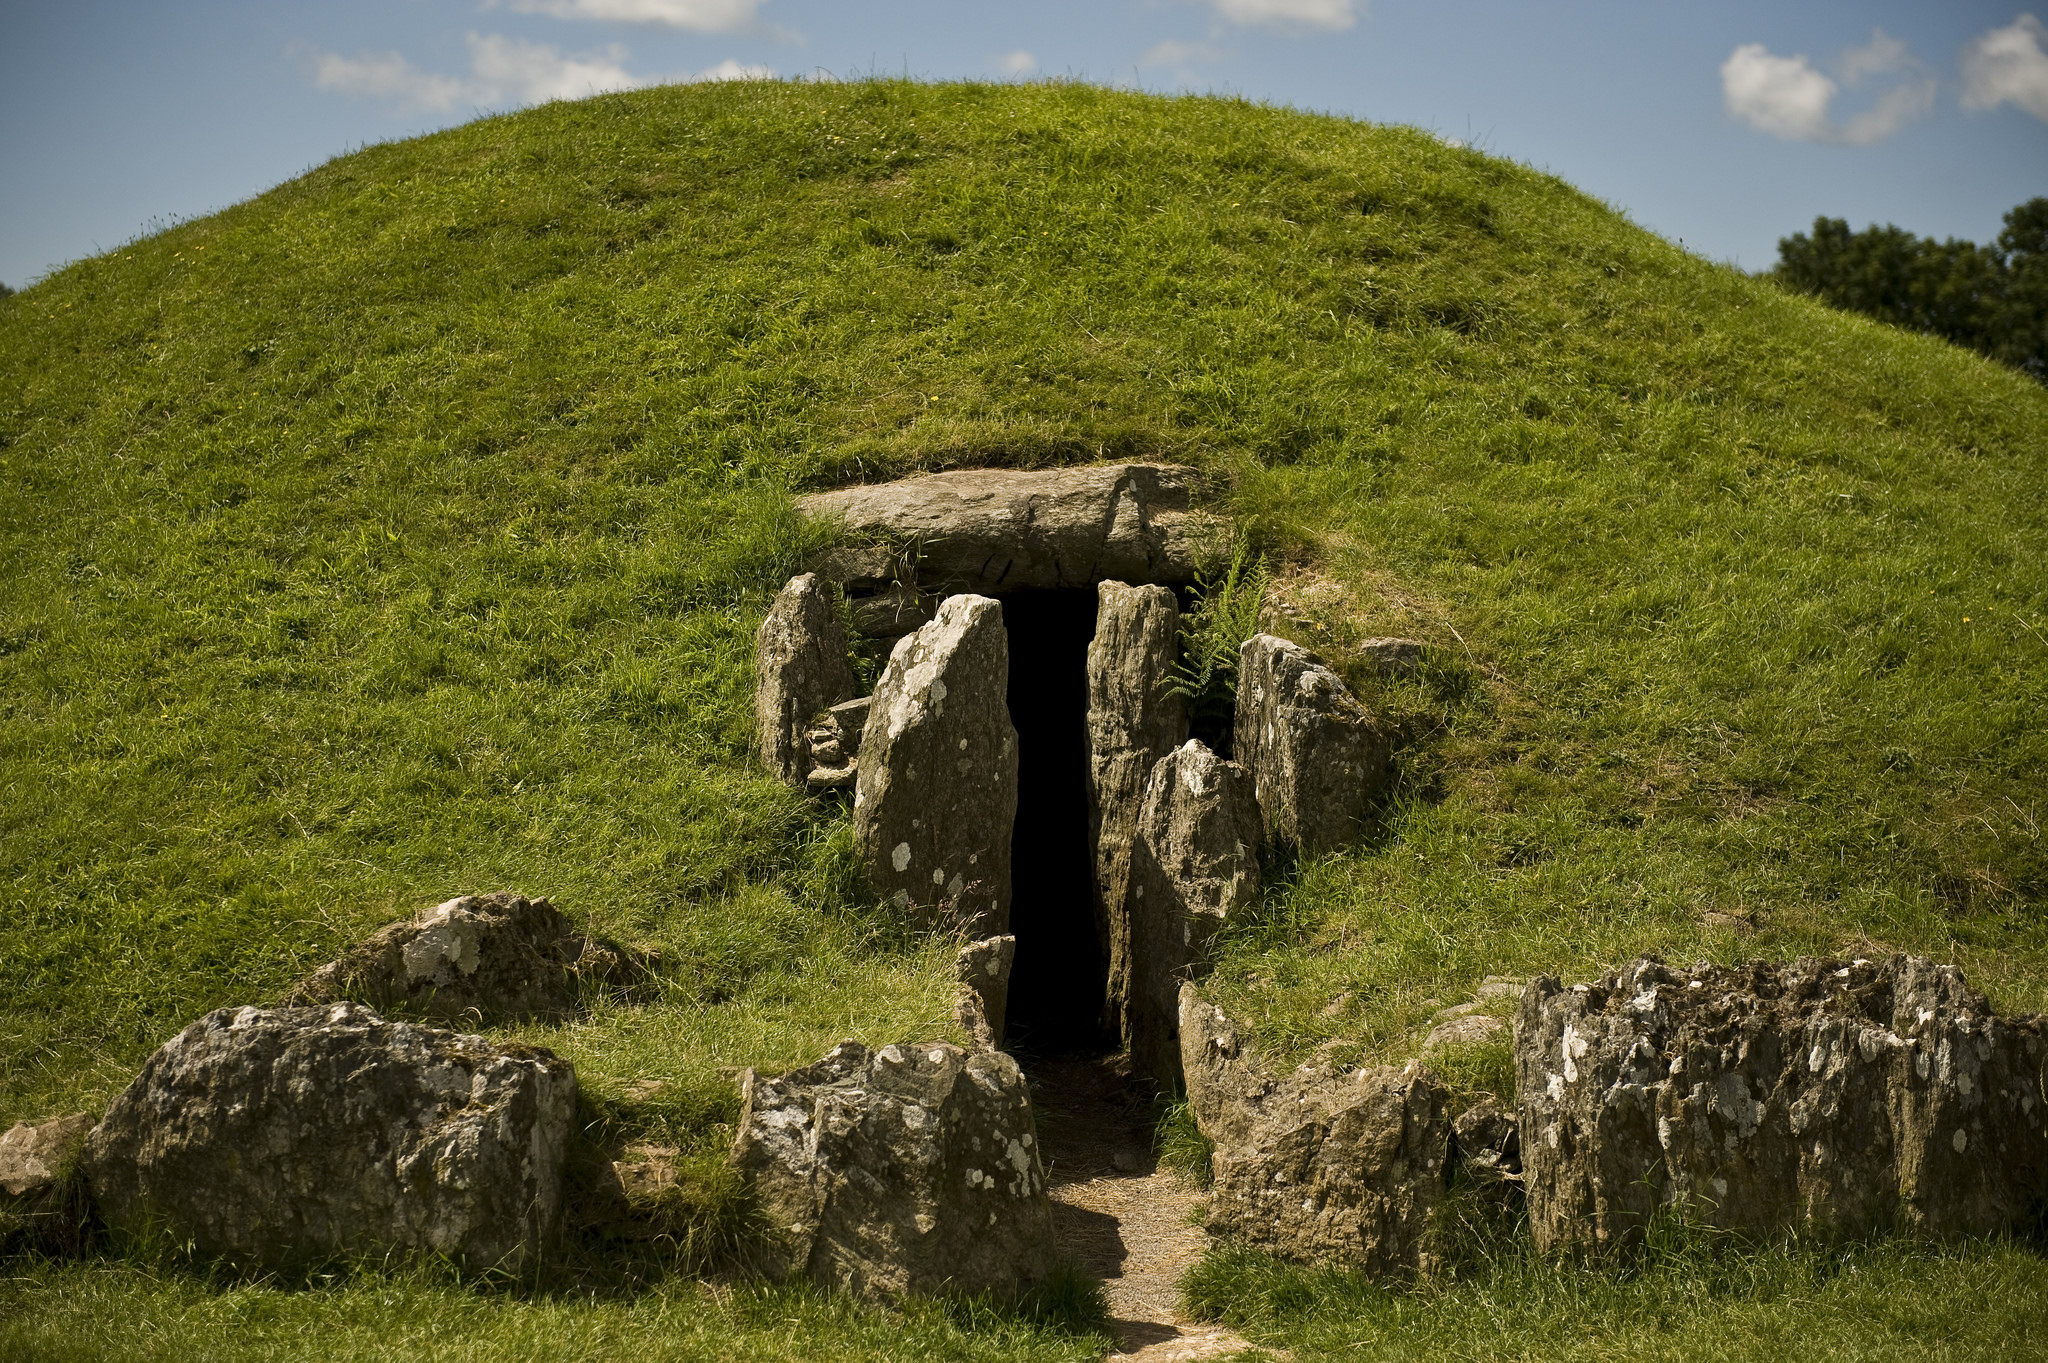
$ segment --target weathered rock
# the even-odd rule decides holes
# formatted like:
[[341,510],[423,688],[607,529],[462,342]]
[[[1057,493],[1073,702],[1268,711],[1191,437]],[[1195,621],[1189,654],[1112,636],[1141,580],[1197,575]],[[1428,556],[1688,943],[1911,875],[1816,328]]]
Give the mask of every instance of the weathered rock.
[[1517,1092],[1531,1224],[1539,1246],[1617,1247],[1635,1240],[1658,1207],[1682,1205],[1692,1218],[1747,1232],[1858,1236],[1893,1228],[1936,1237],[1997,1234],[2019,1226],[2048,1186],[2048,1107],[2042,1089],[2048,1030],[2041,1015],[1999,1019],[1954,968],[1898,955],[1880,963],[1803,958],[1793,964],[1674,969],[1646,956],[1590,985],[1565,988],[1553,977],[1534,980],[1524,995],[1516,1030]]
[[853,533],[919,544],[921,581],[944,590],[992,593],[1037,588],[1083,588],[1107,579],[1138,583],[1185,583],[1227,551],[1227,532],[1220,521],[1190,507],[1197,476],[1193,470],[1171,465],[1129,464],[1043,471],[965,470],[815,494],[799,499],[799,508],[813,516],[840,521]]
[[1172,591],[1157,585],[1135,587],[1119,582],[1099,583],[1096,628],[1087,653],[1090,836],[1095,870],[1095,908],[1098,939],[1109,968],[1103,1028],[1129,1039],[1124,1017],[1129,994],[1131,926],[1127,901],[1131,853],[1146,780],[1155,765],[1187,738],[1189,720],[1185,698],[1168,691],[1178,651],[1178,608]]
[[806,571],[839,583],[851,595],[867,596],[885,590],[901,580],[907,566],[896,551],[885,545],[847,545],[828,547],[812,555],[804,564]]
[[822,722],[813,726],[808,735],[812,768],[807,779],[808,787],[813,794],[833,790],[851,790],[855,787],[860,742],[872,698],[862,697],[830,707]]
[[1481,1100],[1452,1121],[1452,1156],[1465,1176],[1481,1184],[1519,1183],[1522,1171],[1518,1124],[1514,1114],[1489,1097]]
[[21,1243],[53,1254],[76,1251],[85,1237],[88,1212],[67,1176],[94,1120],[86,1114],[81,1113],[16,1124],[0,1137],[0,1249]]
[[500,892],[456,897],[428,910],[413,920],[390,925],[299,982],[285,1002],[300,1006],[348,1000],[445,1020],[560,1017],[576,1010],[579,977],[629,990],[646,981],[645,961],[623,946],[574,933],[548,899]]
[[1375,638],[1362,641],[1357,647],[1362,659],[1383,674],[1413,676],[1419,673],[1424,644],[1418,640],[1398,638]]
[[856,832],[872,888],[932,922],[983,936],[1006,932],[1009,922],[1012,832],[1016,817],[1019,749],[1007,708],[1008,650],[1000,605],[985,597],[966,595],[947,599],[935,621],[897,643],[877,688],[861,742],[854,811]]
[[560,1210],[566,1153],[577,1102],[572,1065],[545,1051],[381,1018],[358,1004],[285,1009],[225,1008],[206,1015],[158,1050],[87,1138],[80,1167],[110,1228],[127,1237],[158,1229],[202,1256],[254,1267],[286,1268],[331,1256],[419,1250],[481,1267],[528,1263],[553,1231]]
[[1471,1011],[1437,1021],[1425,1038],[1421,1049],[1424,1054],[1479,1045],[1507,1035],[1510,1031],[1510,1025],[1501,1018],[1479,1011]]
[[1000,1049],[1003,1043],[1010,973],[1014,962],[1016,938],[1010,935],[1001,935],[970,943],[961,949],[956,963],[960,987],[959,1018],[978,1046],[984,1049]]
[[1194,739],[1155,763],[1147,781],[1133,841],[1127,902],[1130,925],[1131,983],[1124,1022],[1134,1066],[1170,1091],[1182,1082],[1179,1023],[1181,987],[1203,966],[1208,942],[1218,928],[1249,906],[1258,894],[1260,818],[1250,776],[1238,765],[1220,758]]
[[853,627],[857,633],[870,638],[898,638],[921,627],[933,618],[937,599],[910,585],[893,584],[878,593],[849,598],[849,611]]
[[756,677],[755,711],[762,764],[788,783],[803,786],[811,767],[806,735],[816,714],[855,695],[857,686],[846,656],[846,644],[828,581],[808,572],[791,579],[773,603],[756,636]]
[[1387,783],[1389,746],[1364,707],[1325,664],[1299,645],[1263,633],[1248,639],[1241,649],[1233,757],[1251,772],[1269,837],[1307,857],[1344,845],[1360,834],[1371,804]]
[[765,1268],[775,1279],[803,1278],[874,1300],[947,1291],[1010,1293],[1034,1284],[1050,1271],[1056,1247],[1027,1084],[1012,1058],[996,1050],[966,1052],[952,1045],[886,1046],[876,1053],[847,1041],[816,1064],[775,1078],[747,1071],[742,1080],[742,1115],[732,1158],[758,1197],[770,1235]]
[[1292,1261],[1335,1265],[1385,1275],[1414,1273],[1432,1259],[1427,1223],[1444,1190],[1449,1134],[1442,1090],[1428,1070],[1417,1065],[1347,1071],[1308,1066],[1283,1080],[1270,1075],[1231,1021],[1187,984],[1180,993],[1180,1032],[1188,1098],[1200,1130],[1215,1143],[1209,1225]]

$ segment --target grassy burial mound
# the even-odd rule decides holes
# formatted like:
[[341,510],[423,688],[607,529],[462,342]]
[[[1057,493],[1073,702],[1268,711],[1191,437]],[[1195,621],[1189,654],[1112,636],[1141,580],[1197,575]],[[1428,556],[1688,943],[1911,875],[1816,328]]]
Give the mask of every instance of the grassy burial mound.
[[[1277,1058],[1398,1059],[1486,976],[1587,978],[1643,950],[1680,962],[1907,950],[1958,963],[2007,1012],[2048,1006],[2048,851],[2039,829],[2048,743],[2048,390],[1964,351],[1837,312],[1688,255],[1550,176],[1401,130],[1211,99],[1161,99],[1078,87],[876,84],[670,88],[547,107],[341,158],[248,203],[72,266],[0,303],[0,1120],[103,1107],[158,1044],[211,1007],[267,1001],[383,924],[460,893],[549,895],[579,928],[661,953],[653,1001],[595,996],[581,1018],[494,1031],[574,1060],[589,1141],[653,1140],[680,1152],[672,1254],[565,1267],[567,1286],[495,1295],[404,1270],[363,1268],[309,1292],[160,1273],[121,1261],[13,1265],[0,1294],[0,1353],[273,1355],[317,1338],[326,1354],[1086,1358],[1103,1345],[1075,1315],[932,1306],[891,1321],[825,1299],[701,1286],[728,1234],[734,1068],[803,1065],[836,1043],[957,1037],[948,942],[911,930],[862,884],[846,808],[781,787],[752,759],[750,641],[770,597],[829,533],[794,514],[797,493],[928,470],[1155,459],[1198,466],[1272,573],[1266,626],[1327,656],[1395,733],[1395,789],[1366,845],[1285,868],[1219,943],[1211,992]],[[1674,1237],[1627,1271],[1544,1262],[1495,1227],[1437,1282],[1402,1290],[1218,1251],[1188,1285],[1192,1303],[1302,1357],[1398,1356],[1415,1342],[1572,1356],[1855,1356],[1937,1347],[1958,1358],[2040,1350],[2048,1272],[2025,1246],[1731,1248]],[[1413,678],[1363,667],[1359,641],[1396,634],[1429,645]],[[1508,1095],[1499,1041],[1442,1060],[1455,1082]]]

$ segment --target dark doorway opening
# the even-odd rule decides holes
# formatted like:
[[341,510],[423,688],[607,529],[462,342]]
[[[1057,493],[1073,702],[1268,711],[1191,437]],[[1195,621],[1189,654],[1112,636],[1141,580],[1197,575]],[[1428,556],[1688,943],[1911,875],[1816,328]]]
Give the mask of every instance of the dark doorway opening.
[[1031,1056],[1050,1057],[1099,1052],[1112,1044],[1098,1028],[1106,993],[1107,963],[1095,922],[1087,797],[1087,649],[1094,632],[1098,598],[1093,590],[1047,590],[1015,593],[1002,598],[1009,653],[1008,707],[1020,744],[1018,812],[1012,840],[1012,930],[1018,939],[1008,999],[1008,1047]]

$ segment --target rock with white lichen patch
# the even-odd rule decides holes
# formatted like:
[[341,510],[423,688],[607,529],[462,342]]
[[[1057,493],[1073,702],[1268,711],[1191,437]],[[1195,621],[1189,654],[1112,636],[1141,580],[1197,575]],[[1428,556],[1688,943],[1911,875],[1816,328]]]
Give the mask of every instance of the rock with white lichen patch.
[[1674,969],[1645,956],[1589,985],[1566,988],[1555,978],[1537,979],[1524,994],[1516,1027],[1517,1099],[1529,1214],[1538,1246],[1614,1247],[1631,1243],[1660,1208],[1679,1207],[1692,1219],[1745,1232],[1859,1236],[1893,1229],[1940,1238],[1998,1234],[2022,1226],[2048,1187],[2048,1106],[2042,1089],[2048,1030],[2041,1015],[1999,1018],[1954,968],[1907,955],[1878,962],[1802,958],[1794,963]]
[[1007,932],[1011,892],[1011,840],[1017,812],[1019,747],[1007,704],[1009,657],[1001,605],[986,597],[963,595],[947,599],[935,620],[897,643],[872,698],[859,749],[854,824],[869,882],[876,892],[935,925],[962,928],[979,937]]
[[1241,647],[1232,757],[1251,773],[1268,835],[1275,843],[1312,857],[1354,841],[1363,831],[1372,806],[1389,781],[1389,743],[1372,716],[1329,667],[1297,644],[1266,634],[1254,635]]
[[848,1041],[813,1065],[775,1077],[747,1071],[742,1079],[742,1113],[732,1159],[756,1198],[766,1223],[765,1270],[776,1280],[804,1279],[875,1301],[946,1291],[1014,1293],[1045,1279],[1055,1260],[1053,1227],[1028,1087],[1014,1060],[997,1050],[966,1051],[946,1043],[868,1048]]

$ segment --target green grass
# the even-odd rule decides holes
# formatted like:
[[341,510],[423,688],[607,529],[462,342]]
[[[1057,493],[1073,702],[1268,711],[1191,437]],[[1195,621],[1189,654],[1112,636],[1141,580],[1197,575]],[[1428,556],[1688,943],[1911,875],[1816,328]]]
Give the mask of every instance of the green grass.
[[[1222,946],[1216,990],[1274,1052],[1396,1057],[1486,973],[1586,975],[1647,948],[1681,959],[1909,949],[1959,961],[2006,1008],[2048,1003],[2047,855],[2037,825],[2048,760],[2048,392],[1994,363],[1824,307],[1689,255],[1552,177],[1420,134],[1216,99],[1163,99],[1086,87],[869,84],[676,87],[551,106],[341,158],[250,202],[69,267],[0,304],[0,1120],[104,1103],[154,1046],[209,1007],[265,999],[382,922],[464,890],[541,892],[599,931],[660,946],[672,968],[662,1001],[521,1034],[570,1054],[610,1128],[661,1134],[708,1161],[731,1132],[730,1068],[808,1061],[834,1041],[948,1033],[948,953],[897,925],[859,889],[844,816],[785,792],[749,765],[749,638],[769,596],[817,539],[791,512],[793,491],[926,468],[1159,456],[1204,466],[1271,565],[1287,631],[1336,659],[1365,634],[1414,634],[1432,645],[1416,682],[1353,681],[1400,735],[1398,792],[1369,846],[1287,871]],[[99,1314],[138,1322],[117,1347],[162,1353],[291,1352],[293,1333],[429,1354],[439,1331],[621,1352],[667,1308],[732,1354],[887,1348],[888,1330],[831,1304],[726,1306],[700,1320],[687,1274],[609,1304],[364,1285],[299,1296],[103,1265],[22,1271],[4,1329],[52,1343]],[[1886,1313],[1988,1330],[1998,1283],[2037,1272],[2024,1251],[1985,1248],[1887,1270]],[[1732,1356],[1801,1322],[1801,1295],[1756,1290],[1693,1319]],[[1509,1331],[1579,1279],[1518,1268],[1529,1315],[1473,1303],[1460,1329]],[[929,1350],[1002,1351],[995,1339],[949,1317]],[[1648,1341],[1616,1297],[1587,1338]],[[1251,1293],[1272,1329],[1322,1308]],[[244,1294],[267,1323],[243,1345],[231,1318]],[[1459,1083],[1483,1088],[1499,1057],[1477,1057]]]

